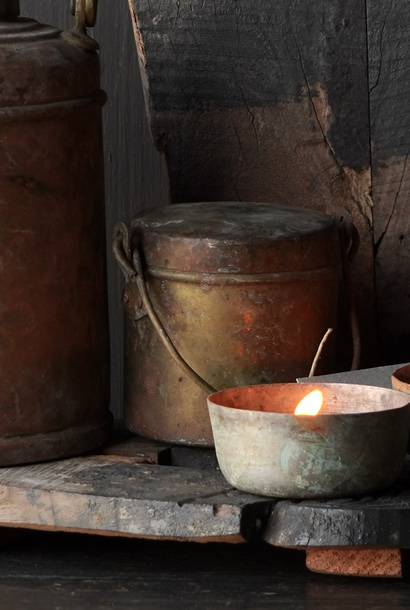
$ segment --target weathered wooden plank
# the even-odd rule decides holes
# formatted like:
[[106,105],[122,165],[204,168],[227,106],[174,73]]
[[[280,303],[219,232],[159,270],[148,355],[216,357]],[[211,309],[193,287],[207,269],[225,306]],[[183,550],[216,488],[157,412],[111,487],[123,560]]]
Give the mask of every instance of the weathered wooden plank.
[[369,66],[370,109],[372,150],[372,189],[374,204],[374,231],[377,293],[377,313],[381,344],[381,359],[390,362],[410,359],[410,319],[408,314],[410,303],[410,241],[408,237],[410,229],[409,208],[410,186],[410,164],[407,159],[410,151],[410,116],[408,110],[408,102],[410,95],[410,74],[408,68],[410,56],[410,34],[408,26],[410,15],[409,4],[394,0],[388,3],[378,0],[368,0]]
[[153,464],[168,465],[172,465],[171,454],[171,445],[148,440],[134,435],[133,437],[110,445],[106,447],[102,450],[102,454],[106,456],[120,456],[133,458],[135,462]]
[[299,504],[280,502],[275,506],[270,522],[264,536],[265,540],[277,546],[294,547],[331,547],[368,546],[382,548],[408,548],[410,544],[410,501],[405,499],[400,502],[390,497],[388,502],[384,505],[372,500],[354,503],[334,502],[330,503],[324,502],[303,502]]
[[313,500],[296,503],[288,501],[280,502],[275,506],[264,534],[264,540],[277,546],[307,548],[319,547],[350,548],[410,548],[410,461],[405,461],[401,475],[392,486],[379,496],[367,497],[357,499]]
[[[282,180],[286,186],[284,193],[285,199],[293,199],[293,181],[316,173],[315,186],[321,185],[323,171],[334,171],[333,178],[340,178],[340,168],[345,166],[359,170],[368,170],[370,161],[367,107],[365,16],[363,8],[352,2],[334,1],[322,4],[301,1],[268,3],[264,0],[225,3],[223,8],[197,0],[193,2],[149,2],[145,0],[131,0],[140,36],[140,60],[148,83],[149,109],[157,145],[165,150],[171,173],[173,199],[180,201],[194,200],[205,187],[203,198],[226,182],[225,190],[236,196],[233,182],[237,173],[236,189],[241,188],[241,173],[247,169],[245,179],[252,180],[251,171],[266,178],[255,193],[280,196],[278,189],[268,189]],[[291,169],[291,175],[269,176],[268,170],[275,173],[276,165]],[[205,175],[216,169],[222,159],[229,161],[228,167],[220,167],[208,184]],[[315,195],[309,189],[296,197],[311,200]],[[309,154],[304,155],[299,147],[310,149],[315,157],[309,161]],[[195,155],[193,159],[184,157],[185,145]],[[302,156],[306,167],[295,166],[298,156]],[[249,137],[241,145],[239,128]],[[200,121],[197,134],[191,124],[193,119]],[[226,178],[232,168],[236,171],[229,184]],[[328,161],[319,172],[321,156]],[[213,129],[206,138],[205,122]],[[243,113],[229,113],[227,109],[241,109]],[[178,160],[184,164],[176,175]],[[189,166],[195,176],[185,175]],[[201,158],[209,168],[195,162]],[[258,180],[255,175],[252,182],[254,190]],[[226,124],[221,133],[216,130],[222,124]],[[370,214],[368,208],[361,213]]]
[[214,470],[218,469],[218,463],[215,451],[214,449],[198,448],[179,446],[174,446],[171,450],[171,462],[173,466],[193,468],[201,470]]
[[271,2],[267,0],[243,0],[212,4],[198,0],[130,0],[151,125],[156,145],[166,156],[173,201],[224,200],[273,201],[303,206],[354,219],[361,237],[361,249],[354,266],[354,281],[364,342],[364,363],[374,364],[374,321],[372,218],[371,209],[365,6],[352,0],[336,0],[320,3],[304,0]]
[[234,490],[219,472],[201,471],[185,468],[136,464],[129,458],[106,458],[102,457],[80,458],[32,466],[0,469],[0,524],[11,526],[93,532],[108,534],[190,539],[248,536],[262,526],[270,510],[271,501]]
[[150,464],[169,465],[187,468],[192,468],[202,470],[214,470],[218,469],[218,465],[215,450],[198,447],[175,445],[161,442],[134,435],[129,438],[123,439],[119,431],[118,436],[119,440],[112,442],[102,449],[100,453],[105,456],[118,456],[130,458],[135,462]]

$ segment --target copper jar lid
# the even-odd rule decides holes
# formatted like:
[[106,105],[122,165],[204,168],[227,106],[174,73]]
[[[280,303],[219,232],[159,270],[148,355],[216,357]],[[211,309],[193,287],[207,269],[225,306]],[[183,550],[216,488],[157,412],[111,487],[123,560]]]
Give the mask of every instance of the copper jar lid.
[[340,256],[336,226],[333,218],[323,213],[303,208],[279,204],[240,202],[203,202],[199,203],[177,204],[143,211],[132,218],[129,229],[135,246],[139,241],[146,265],[159,268],[206,273],[279,273],[331,267],[339,264]]

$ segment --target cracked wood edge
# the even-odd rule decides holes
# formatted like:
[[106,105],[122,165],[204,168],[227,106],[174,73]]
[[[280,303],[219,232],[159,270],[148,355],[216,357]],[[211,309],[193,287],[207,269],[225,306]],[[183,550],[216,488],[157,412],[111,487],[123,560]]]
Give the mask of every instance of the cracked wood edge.
[[409,208],[410,188],[410,164],[408,160],[410,149],[410,117],[408,111],[408,101],[410,94],[410,79],[408,69],[410,54],[410,35],[407,25],[410,15],[410,9],[407,4],[385,3],[379,0],[368,3],[369,68],[370,113],[372,148],[372,188],[374,204],[374,230],[378,325],[381,342],[381,352],[384,362],[406,360],[409,354],[410,324],[408,313],[410,301],[410,232]]
[[305,549],[316,547],[356,548],[360,547],[373,548],[410,548],[410,503],[404,498],[396,503],[394,496],[389,503],[379,504],[372,499],[355,502],[332,502],[324,504],[303,502],[299,504],[284,501],[277,504],[273,510],[271,517],[263,536],[265,541],[276,546]]

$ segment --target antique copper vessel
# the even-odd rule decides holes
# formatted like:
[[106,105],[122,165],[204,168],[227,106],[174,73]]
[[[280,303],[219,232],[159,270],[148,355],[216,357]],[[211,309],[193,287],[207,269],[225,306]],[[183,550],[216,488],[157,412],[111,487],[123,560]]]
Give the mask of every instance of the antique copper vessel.
[[[233,202],[180,204],[145,211],[137,215],[127,224],[119,223],[114,230],[114,251],[127,280],[123,296],[126,311],[125,418],[128,426],[132,431],[152,438],[197,445],[212,446],[213,438],[205,398],[215,390],[243,385],[291,381],[302,374],[307,375],[319,344],[326,330],[335,326],[340,258],[337,230],[333,218],[319,212],[281,205]],[[324,361],[331,362],[331,345]]]
[[75,454],[98,446],[105,440],[111,424],[108,408],[109,396],[109,367],[105,257],[105,235],[101,112],[106,96],[100,88],[97,44],[86,35],[87,18],[84,0],[76,2],[76,27],[69,33],[29,19],[19,18],[18,0],[0,0],[0,210],[0,465],[42,460]]
[[[370,493],[390,485],[398,475],[405,457],[410,423],[410,396],[386,388],[349,384],[317,383],[301,384],[293,383],[234,388],[211,395],[208,400],[218,460],[222,473],[233,486],[247,492],[269,496],[295,498],[339,497]],[[323,397],[323,405],[317,415],[294,415],[295,410],[300,400],[313,391],[320,391]]]

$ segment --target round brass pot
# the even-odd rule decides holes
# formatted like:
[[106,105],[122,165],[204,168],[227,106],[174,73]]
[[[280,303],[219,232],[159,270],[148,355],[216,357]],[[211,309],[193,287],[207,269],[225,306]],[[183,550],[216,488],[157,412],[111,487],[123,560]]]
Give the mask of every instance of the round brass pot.
[[[405,456],[410,423],[410,397],[393,390],[371,386],[323,383],[299,384],[295,383],[241,387],[215,393],[208,398],[208,403],[218,461],[222,472],[230,484],[241,490],[259,495],[295,498],[339,497],[371,493],[392,483],[398,475]],[[320,390],[323,395],[323,406],[317,416],[295,416],[294,411],[301,399],[314,390]]]
[[[126,224],[120,222],[114,233],[114,250],[125,275],[124,303],[127,310],[125,336],[125,420],[131,431],[153,438],[178,443],[212,446],[213,437],[205,398],[215,390],[249,384],[283,382],[307,375],[324,333],[336,324],[340,256],[337,230],[334,219],[320,212],[282,205],[236,202],[205,203],[175,205],[143,211]],[[184,360],[205,382],[205,387],[199,387],[175,362],[161,340],[165,334]],[[153,327],[148,299],[162,325],[160,333]],[[321,362],[332,366],[332,339]]]

